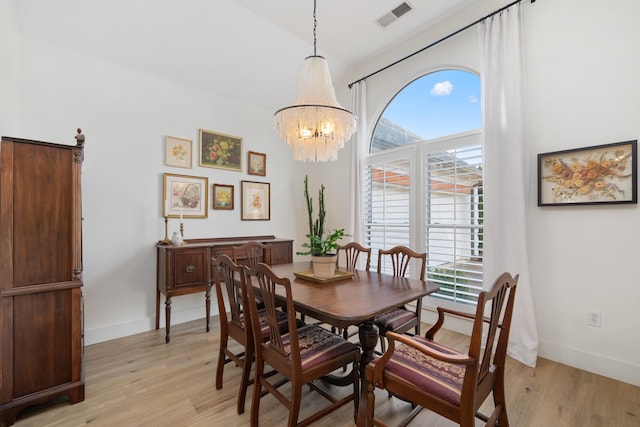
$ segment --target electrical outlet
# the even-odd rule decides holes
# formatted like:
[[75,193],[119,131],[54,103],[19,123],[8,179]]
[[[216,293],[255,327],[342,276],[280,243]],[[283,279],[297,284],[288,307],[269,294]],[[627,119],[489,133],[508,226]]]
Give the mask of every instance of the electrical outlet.
[[601,327],[601,313],[598,311],[591,311],[589,312],[588,313],[588,325],[596,327]]

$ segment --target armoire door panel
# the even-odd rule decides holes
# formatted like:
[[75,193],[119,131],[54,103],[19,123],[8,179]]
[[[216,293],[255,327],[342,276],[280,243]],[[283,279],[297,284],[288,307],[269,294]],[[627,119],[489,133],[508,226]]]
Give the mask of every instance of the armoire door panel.
[[13,297],[14,303],[14,351],[22,357],[14,359],[14,398],[24,396],[44,389],[71,382],[71,327],[72,301],[70,288],[63,290],[22,295]]
[[73,206],[73,195],[70,190],[72,183],[72,157],[68,151],[34,145],[15,145],[14,162],[14,228],[13,232],[14,254],[14,286],[67,281],[72,279],[72,235],[73,225],[70,220]]

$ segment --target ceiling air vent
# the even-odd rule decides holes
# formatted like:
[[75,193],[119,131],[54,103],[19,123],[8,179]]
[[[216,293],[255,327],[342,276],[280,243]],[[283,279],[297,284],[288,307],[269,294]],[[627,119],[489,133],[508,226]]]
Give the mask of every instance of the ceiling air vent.
[[409,12],[412,8],[407,2],[403,2],[388,13],[387,13],[377,20],[378,24],[383,27],[387,26],[398,18]]

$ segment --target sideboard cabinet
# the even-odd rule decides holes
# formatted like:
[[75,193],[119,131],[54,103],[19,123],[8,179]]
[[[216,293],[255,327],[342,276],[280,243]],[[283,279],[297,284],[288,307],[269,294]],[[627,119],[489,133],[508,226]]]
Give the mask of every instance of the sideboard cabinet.
[[14,424],[17,413],[29,406],[45,403],[55,398],[66,397],[72,404],[84,400],[82,300],[81,170],[84,138],[79,132],[74,146],[3,137],[0,143],[0,275],[0,425],[5,426]]
[[157,282],[156,305],[156,330],[160,328],[160,294],[165,295],[165,342],[170,342],[171,297],[199,292],[205,292],[206,331],[209,332],[210,306],[210,294],[212,279],[210,268],[210,258],[219,254],[225,254],[233,258],[232,246],[239,246],[250,241],[256,241],[268,245],[269,249],[265,253],[263,262],[270,265],[292,263],[292,250],[293,240],[282,239],[271,236],[251,236],[242,237],[192,239],[182,245],[166,245],[162,243],[157,243]]

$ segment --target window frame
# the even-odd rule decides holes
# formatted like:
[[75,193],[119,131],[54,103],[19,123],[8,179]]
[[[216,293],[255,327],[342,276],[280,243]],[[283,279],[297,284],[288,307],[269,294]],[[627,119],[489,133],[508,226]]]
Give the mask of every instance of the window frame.
[[[484,132],[482,128],[469,130],[403,145],[385,150],[372,151],[377,126],[384,117],[386,109],[399,93],[405,90],[415,81],[427,75],[447,70],[457,70],[479,75],[475,72],[466,68],[448,67],[436,70],[432,70],[413,79],[398,89],[381,110],[370,135],[369,147],[363,165],[363,172],[366,189],[369,184],[369,166],[378,164],[405,160],[409,162],[410,185],[409,196],[409,247],[414,248],[422,248],[418,252],[427,250],[427,211],[426,207],[427,199],[427,190],[425,181],[427,156],[431,153],[472,146],[476,145],[481,147],[484,166]],[[423,302],[423,307],[432,309],[439,306],[469,313],[475,312],[476,304],[467,302],[456,302],[428,295]],[[364,194],[365,199],[363,205],[364,209],[363,222],[364,237],[369,244],[371,239],[370,229],[372,224],[367,221],[369,210],[366,199],[369,195]]]

